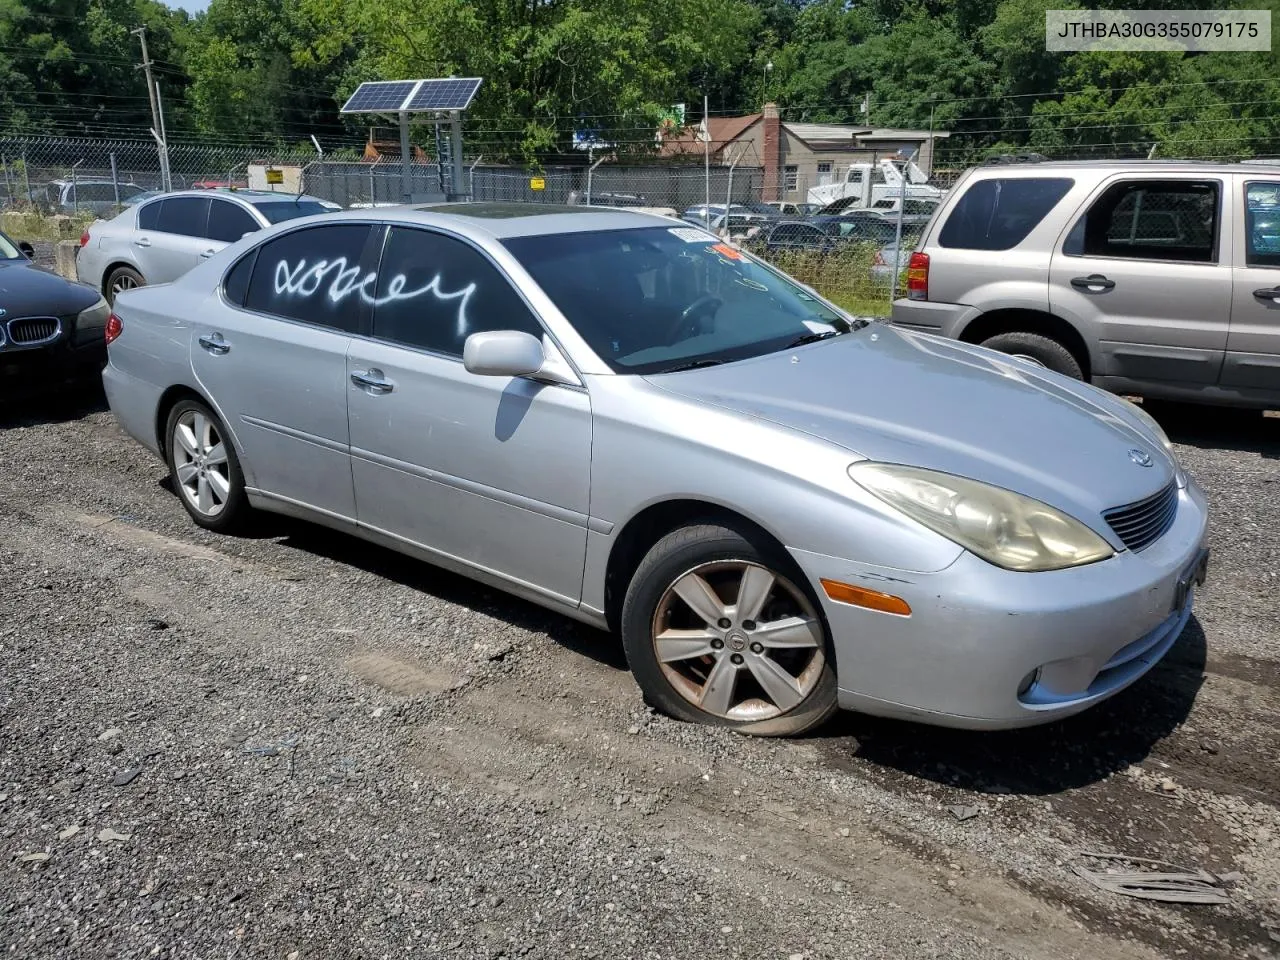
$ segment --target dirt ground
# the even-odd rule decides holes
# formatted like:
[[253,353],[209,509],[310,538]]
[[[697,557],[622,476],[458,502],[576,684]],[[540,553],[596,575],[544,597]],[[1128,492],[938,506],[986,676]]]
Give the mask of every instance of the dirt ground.
[[[122,434],[97,398],[10,406],[0,417],[0,947],[11,957],[355,958],[414,957],[1089,958],[1280,958],[1280,418],[1217,411],[1157,410],[1211,503],[1213,564],[1189,627],[1163,663],[1128,692],[1068,723],[1009,734],[958,733],[846,714],[814,736],[794,741],[754,740],[674,722],[647,710],[611,637],[418,562],[303,523],[265,516],[248,537],[226,538],[196,529],[168,488],[165,467]],[[1228,875],[1229,905],[1180,907],[1097,891],[1072,870],[1103,865],[1087,853],[1125,854]]]

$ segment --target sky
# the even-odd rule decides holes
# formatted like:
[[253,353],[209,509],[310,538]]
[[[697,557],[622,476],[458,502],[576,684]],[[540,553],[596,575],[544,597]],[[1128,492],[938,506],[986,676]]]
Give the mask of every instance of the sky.
[[168,0],[168,4],[172,7],[182,9],[187,11],[193,13],[206,9],[210,0]]

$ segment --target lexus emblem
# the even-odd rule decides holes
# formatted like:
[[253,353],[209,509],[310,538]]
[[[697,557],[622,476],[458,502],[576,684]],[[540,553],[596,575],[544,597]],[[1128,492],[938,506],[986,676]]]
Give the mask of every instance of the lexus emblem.
[[1136,464],[1143,467],[1151,467],[1153,463],[1152,457],[1146,452],[1140,449],[1134,448],[1128,451],[1129,458]]

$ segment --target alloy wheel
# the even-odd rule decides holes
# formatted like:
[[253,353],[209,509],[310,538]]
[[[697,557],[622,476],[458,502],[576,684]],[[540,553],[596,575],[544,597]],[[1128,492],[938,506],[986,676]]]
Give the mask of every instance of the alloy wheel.
[[713,561],[684,572],[666,590],[656,606],[651,633],[656,658],[666,679],[682,697],[700,710],[731,721],[755,721],[771,719],[798,707],[816,687],[824,668],[823,628],[807,596],[787,579],[761,565],[747,561]]
[[130,276],[126,274],[121,274],[114,279],[111,285],[110,291],[113,298],[120,293],[138,287],[138,283]]
[[212,518],[218,516],[225,507],[231,492],[231,479],[225,443],[214,420],[199,411],[187,410],[180,415],[175,425],[172,438],[176,480],[183,496],[192,507],[205,517]]

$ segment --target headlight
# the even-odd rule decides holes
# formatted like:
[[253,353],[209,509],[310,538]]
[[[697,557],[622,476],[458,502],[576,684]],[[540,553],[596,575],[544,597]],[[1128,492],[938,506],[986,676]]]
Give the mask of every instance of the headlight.
[[1006,490],[961,477],[913,467],[866,462],[851,464],[848,475],[870,492],[927,527],[1001,568],[1026,572],[1055,570],[1100,561],[1114,555],[1109,545],[1082,523],[1043,503]]
[[1166,450],[1173,455],[1173,446],[1167,435],[1155,418],[1140,406],[1120,397],[1127,406],[1159,440]]
[[101,326],[105,323],[110,313],[110,308],[106,300],[100,296],[97,302],[79,313],[78,317],[80,325]]

